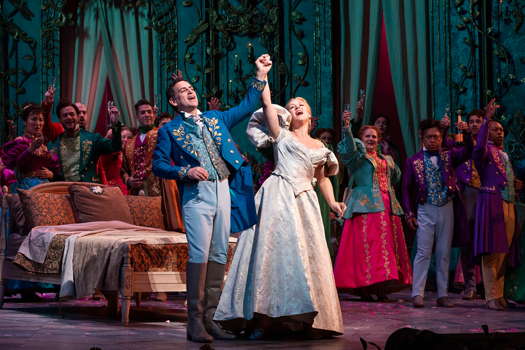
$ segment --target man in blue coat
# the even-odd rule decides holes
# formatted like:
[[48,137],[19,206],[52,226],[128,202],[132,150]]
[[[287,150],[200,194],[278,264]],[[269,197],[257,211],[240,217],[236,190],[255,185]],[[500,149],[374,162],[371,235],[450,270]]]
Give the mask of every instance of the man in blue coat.
[[177,180],[181,189],[182,213],[187,235],[189,258],[187,266],[188,318],[187,339],[198,342],[210,342],[214,339],[230,339],[234,337],[223,331],[212,319],[219,300],[224,277],[230,227],[231,204],[228,180],[228,176],[240,169],[244,162],[244,158],[235,145],[229,130],[259,107],[261,94],[267,82],[267,75],[272,65],[267,63],[269,55],[262,55],[255,62],[257,68],[256,77],[250,84],[247,94],[239,105],[226,111],[213,111],[201,112],[198,108],[198,97],[192,85],[180,77],[176,79],[167,91],[169,102],[178,112],[174,119],[159,130],[157,144],[153,157],[153,172],[158,177]]

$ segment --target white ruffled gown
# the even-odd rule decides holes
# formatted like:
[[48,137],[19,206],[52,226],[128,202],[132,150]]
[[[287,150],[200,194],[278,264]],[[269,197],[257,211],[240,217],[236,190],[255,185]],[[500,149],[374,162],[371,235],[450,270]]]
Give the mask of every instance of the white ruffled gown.
[[255,199],[259,220],[257,224],[241,233],[233,260],[214,319],[221,322],[224,328],[236,331],[257,313],[282,321],[287,320],[333,334],[343,334],[342,316],[328,248],[326,243],[322,219],[317,196],[312,185],[315,168],[319,166],[325,166],[327,176],[337,173],[338,167],[336,156],[325,147],[318,149],[310,149],[297,141],[288,130],[282,129],[274,145],[276,168],[257,193]]

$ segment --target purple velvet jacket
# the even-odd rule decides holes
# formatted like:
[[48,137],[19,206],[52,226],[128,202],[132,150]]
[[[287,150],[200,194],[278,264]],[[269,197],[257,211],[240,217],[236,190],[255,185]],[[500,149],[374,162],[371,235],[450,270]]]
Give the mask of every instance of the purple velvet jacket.
[[463,186],[468,185],[470,186],[474,173],[477,169],[474,164],[473,160],[469,160],[459,165],[456,169],[456,173],[457,179],[460,185],[463,189]]
[[[425,181],[425,177],[424,154],[422,150],[406,160],[403,176],[402,187],[402,203],[403,209],[407,218],[413,217],[417,217],[417,206],[426,202],[428,193]],[[467,141],[465,146],[456,147],[446,150],[441,149],[440,155],[442,167],[441,169],[443,182],[448,189],[449,196],[452,197],[458,193],[458,187],[455,169],[458,165],[470,158],[472,153],[472,144],[470,136],[466,136]]]
[[488,123],[486,120],[480,130],[474,150],[473,155],[473,159],[479,174],[481,186],[479,191],[476,208],[476,221],[474,231],[474,256],[478,256],[483,254],[500,253],[508,253],[511,242],[507,242],[504,220],[502,191],[506,186],[508,181],[513,181],[512,174],[507,174],[505,163],[499,148],[488,142]]
[[501,197],[501,190],[507,185],[507,176],[505,167],[505,163],[500,154],[500,149],[494,145],[488,142],[488,122],[485,122],[483,126],[480,129],[477,140],[477,144],[474,148],[473,157],[474,163],[479,173],[481,185],[480,191],[499,194]]

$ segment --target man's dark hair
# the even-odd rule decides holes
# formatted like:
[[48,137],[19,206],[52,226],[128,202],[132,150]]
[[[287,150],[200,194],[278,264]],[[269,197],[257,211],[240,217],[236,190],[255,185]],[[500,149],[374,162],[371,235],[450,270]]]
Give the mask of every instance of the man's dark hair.
[[479,109],[475,109],[468,114],[467,118],[467,122],[470,121],[470,117],[476,115],[474,116],[478,116],[482,118],[484,117],[485,113],[483,110]]
[[187,81],[181,76],[183,75],[178,75],[175,79],[171,79],[171,81],[167,88],[166,93],[166,95],[168,102],[173,98],[175,97],[175,95],[174,86],[178,83],[182,81]]
[[23,120],[23,121],[27,121],[28,118],[30,114],[38,114],[42,113],[43,115],[43,110],[41,105],[33,102],[30,102],[25,104],[22,108],[21,116]]
[[134,106],[136,112],[138,112],[139,107],[143,105],[148,105],[152,107],[153,109],[153,104],[147,100],[145,99],[140,99],[139,102],[138,100]]
[[386,121],[388,126],[390,126],[390,120],[389,116],[388,116],[384,114],[380,114],[376,115],[372,120],[372,124],[371,122],[372,125],[375,124],[376,121],[380,118],[384,118]]
[[436,128],[440,131],[441,135],[443,135],[443,131],[441,128],[440,123],[438,120],[430,119],[425,119],[420,122],[419,127],[419,133],[422,138],[425,132],[425,131],[432,128]]
[[63,108],[72,106],[76,112],[77,116],[80,112],[77,106],[70,101],[62,101],[57,105],[56,109],[56,113],[59,118],[60,118],[60,112]]
[[161,114],[156,118],[154,123],[155,127],[159,127],[160,122],[164,119],[173,119],[173,118],[169,113],[165,112]]

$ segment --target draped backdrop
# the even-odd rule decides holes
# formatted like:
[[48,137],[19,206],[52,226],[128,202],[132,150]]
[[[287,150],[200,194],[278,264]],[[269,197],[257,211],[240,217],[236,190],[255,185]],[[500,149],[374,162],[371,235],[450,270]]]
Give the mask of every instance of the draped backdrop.
[[108,83],[115,103],[120,109],[123,122],[127,125],[137,126],[134,110],[134,104],[140,99],[145,98],[155,104],[155,85],[158,78],[158,66],[154,57],[156,49],[155,31],[146,29],[150,24],[147,6],[129,9],[121,9],[110,5],[105,1],[99,0],[88,3],[88,7],[78,13],[78,23],[75,37],[73,62],[74,68],[66,80],[71,82],[72,100],[82,102],[88,106],[88,128],[93,131],[97,125],[99,115],[105,116],[106,107],[104,97],[107,92],[103,87]]
[[374,100],[377,76],[379,47],[383,21],[386,37],[390,69],[396,106],[404,144],[407,154],[414,154],[419,147],[419,140],[417,128],[419,121],[432,116],[429,100],[432,93],[430,83],[428,33],[426,1],[413,0],[398,1],[382,0],[354,0],[350,2],[341,2],[341,36],[342,40],[341,67],[342,76],[340,89],[342,101],[351,104],[352,112],[355,113],[356,103],[360,97],[359,90],[364,89],[366,93],[364,123],[369,123],[374,105],[380,105],[386,101]]
[[[494,95],[503,105],[500,120],[516,140],[522,140],[525,130],[521,123],[525,96],[525,27],[523,20],[524,5],[520,1],[414,0],[259,0],[145,0],[21,0],[1,2],[0,11],[0,42],[5,53],[0,63],[0,113],[8,122],[0,123],[0,141],[5,142],[9,125],[16,125],[13,134],[22,132],[21,107],[27,101],[41,101],[48,86],[55,83],[60,97],[85,103],[88,107],[90,130],[103,130],[107,123],[106,102],[112,98],[122,112],[123,120],[128,125],[136,125],[133,105],[140,97],[152,100],[164,112],[171,111],[164,95],[170,74],[180,69],[199,93],[202,111],[211,96],[219,96],[225,109],[238,103],[246,91],[248,79],[253,75],[253,61],[259,54],[270,52],[275,64],[270,77],[274,102],[284,104],[291,97],[300,96],[308,100],[320,127],[337,128],[342,104],[350,103],[354,112],[361,89],[366,92],[364,120],[367,124],[376,113],[386,113],[397,122],[394,129],[397,145],[404,144],[408,156],[419,148],[417,125],[420,120],[430,117],[438,119],[447,111],[455,123],[457,116],[483,106]],[[258,154],[244,137],[244,124],[234,129],[235,137],[243,151]],[[525,159],[524,147],[508,145],[515,159]]]

